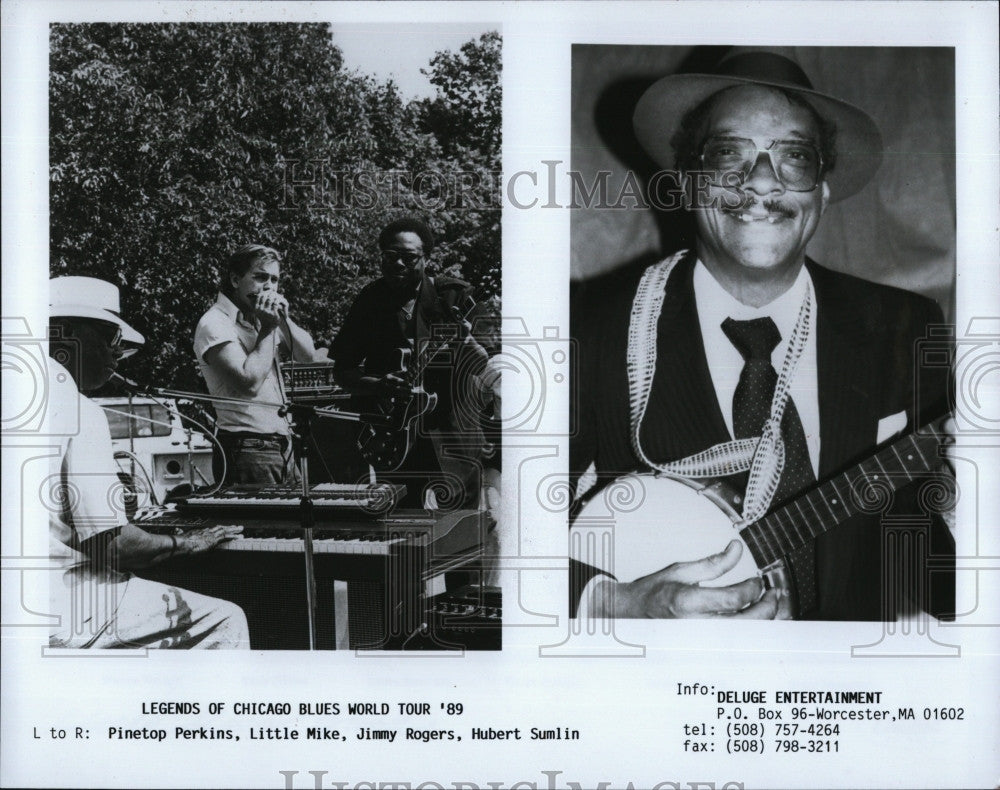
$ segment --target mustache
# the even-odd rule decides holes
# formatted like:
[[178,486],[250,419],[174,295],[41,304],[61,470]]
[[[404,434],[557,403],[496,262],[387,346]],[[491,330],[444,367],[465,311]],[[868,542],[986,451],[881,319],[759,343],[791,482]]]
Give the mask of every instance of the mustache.
[[761,200],[748,192],[740,192],[742,200],[737,206],[723,206],[723,211],[735,213],[740,213],[750,209],[759,204],[770,214],[775,214],[783,216],[790,219],[798,215],[794,207],[788,205],[777,200],[769,199]]

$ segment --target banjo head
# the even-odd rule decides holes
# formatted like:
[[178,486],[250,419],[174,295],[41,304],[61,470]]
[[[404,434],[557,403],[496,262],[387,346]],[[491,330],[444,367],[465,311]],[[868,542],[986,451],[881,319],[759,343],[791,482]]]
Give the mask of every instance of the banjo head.
[[574,520],[570,530],[570,557],[614,576],[621,582],[629,582],[678,562],[695,561],[724,550],[731,540],[736,539],[744,546],[737,566],[716,579],[702,582],[702,586],[726,586],[761,574],[736,527],[738,501],[728,487],[716,481],[704,482],[676,479],[650,474],[631,474],[617,479],[604,488],[586,504]]

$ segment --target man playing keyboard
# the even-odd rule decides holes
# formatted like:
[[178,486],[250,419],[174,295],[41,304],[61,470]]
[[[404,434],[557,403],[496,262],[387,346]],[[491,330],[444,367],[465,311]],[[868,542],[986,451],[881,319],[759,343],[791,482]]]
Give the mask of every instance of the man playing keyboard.
[[61,618],[50,636],[51,646],[75,648],[249,648],[248,626],[243,611],[232,603],[140,578],[131,572],[180,555],[202,553],[240,534],[240,528],[215,526],[177,536],[153,535],[126,521],[123,504],[116,506],[116,492],[120,489],[107,420],[101,407],[82,394],[102,387],[116,370],[123,341],[137,346],[144,337],[119,317],[119,291],[114,285],[91,277],[60,277],[50,281],[50,322],[48,415],[49,434],[59,437],[60,445],[47,489],[50,493],[50,554],[60,567],[61,577],[50,585],[53,612]]

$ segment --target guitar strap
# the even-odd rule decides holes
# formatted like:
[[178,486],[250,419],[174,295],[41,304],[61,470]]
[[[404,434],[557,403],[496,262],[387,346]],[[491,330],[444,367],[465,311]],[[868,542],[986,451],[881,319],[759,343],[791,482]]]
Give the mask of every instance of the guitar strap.
[[647,269],[641,279],[634,297],[629,327],[626,364],[629,383],[630,411],[630,437],[633,451],[642,462],[665,477],[686,478],[722,477],[750,470],[743,512],[742,523],[752,523],[765,515],[779,483],[784,463],[784,447],[780,431],[781,422],[788,399],[789,385],[808,338],[813,311],[812,286],[807,289],[778,378],[768,420],[761,437],[750,437],[721,443],[677,461],[658,463],[649,458],[642,447],[640,434],[650,395],[657,357],[657,329],[666,291],[666,285],[673,268],[688,252],[683,250]]

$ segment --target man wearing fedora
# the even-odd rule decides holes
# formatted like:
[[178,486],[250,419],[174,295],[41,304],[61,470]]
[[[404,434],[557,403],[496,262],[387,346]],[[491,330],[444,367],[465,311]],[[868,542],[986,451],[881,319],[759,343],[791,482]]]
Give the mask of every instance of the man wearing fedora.
[[[922,296],[827,270],[804,254],[829,203],[850,197],[873,177],[881,159],[882,139],[876,124],[863,110],[815,90],[795,60],[775,51],[734,48],[711,74],[678,74],[656,81],[638,101],[632,123],[639,143],[660,167],[675,170],[691,184],[689,206],[697,232],[694,247],[586,295],[573,305],[573,336],[578,343],[576,420],[581,430],[571,443],[571,471],[584,498],[617,477],[639,469],[683,477],[724,477],[736,493],[731,504],[751,523],[826,478],[868,457],[882,441],[944,415],[947,402],[947,370],[915,370],[916,350],[928,327],[943,321],[938,305]],[[704,558],[669,565],[636,579],[618,579],[576,560],[571,561],[571,608],[578,616],[795,618],[846,620],[882,619],[886,560],[878,515],[855,517],[784,558],[789,579],[784,591],[767,588],[755,574],[731,584],[709,586],[736,565],[744,548],[737,541]],[[954,587],[939,574],[917,603],[935,616],[947,616],[954,611]],[[929,555],[954,560],[954,541],[939,518],[931,527]],[[915,553],[910,567],[894,569],[920,581],[929,577],[922,559]]]
[[241,609],[232,603],[143,579],[131,573],[177,555],[201,553],[237,535],[240,528],[216,526],[172,536],[151,534],[126,521],[123,502],[118,502],[119,483],[105,411],[83,394],[102,387],[115,372],[124,347],[138,347],[144,337],[120,317],[118,287],[93,277],[55,277],[50,283],[48,427],[61,443],[46,487],[50,529],[50,553],[61,571],[49,587],[54,612],[60,619],[50,635],[51,646],[74,648],[249,648],[247,621]]

